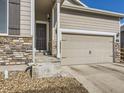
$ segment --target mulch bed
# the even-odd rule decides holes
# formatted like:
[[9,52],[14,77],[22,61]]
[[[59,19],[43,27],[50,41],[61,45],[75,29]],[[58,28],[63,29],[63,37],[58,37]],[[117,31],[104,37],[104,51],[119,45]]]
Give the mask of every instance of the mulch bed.
[[75,78],[63,77],[52,77],[39,79],[37,78],[31,78],[28,73],[20,72],[12,72],[10,73],[9,74],[9,79],[5,80],[3,79],[3,75],[4,74],[0,73],[0,93],[88,93],[88,92]]

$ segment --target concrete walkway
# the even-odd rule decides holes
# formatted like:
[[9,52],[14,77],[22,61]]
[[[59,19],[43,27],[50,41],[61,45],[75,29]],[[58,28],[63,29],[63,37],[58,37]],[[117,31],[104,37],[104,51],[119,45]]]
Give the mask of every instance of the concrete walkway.
[[82,83],[90,93],[124,93],[124,65],[122,64],[91,64],[89,65],[85,65],[69,66],[63,66],[63,70],[64,68],[67,72],[68,71]]

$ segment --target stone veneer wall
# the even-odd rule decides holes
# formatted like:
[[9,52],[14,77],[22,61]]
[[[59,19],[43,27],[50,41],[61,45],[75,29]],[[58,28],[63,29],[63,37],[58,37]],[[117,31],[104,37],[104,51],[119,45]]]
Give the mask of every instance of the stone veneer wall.
[[120,49],[120,43],[114,43],[114,56],[116,64],[117,62],[121,62],[121,58]]
[[53,40],[52,43],[52,56],[55,57],[56,57],[57,53],[57,42]]
[[0,36],[0,65],[16,64],[23,64],[27,63],[32,62],[32,38],[30,37],[17,37],[13,36],[15,37],[9,36]]

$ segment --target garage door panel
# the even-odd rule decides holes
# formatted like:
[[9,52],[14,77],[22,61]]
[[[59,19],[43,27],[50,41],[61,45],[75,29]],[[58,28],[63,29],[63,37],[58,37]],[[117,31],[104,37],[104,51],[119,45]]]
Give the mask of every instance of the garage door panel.
[[102,38],[101,40],[101,36],[97,36],[93,35],[95,36],[87,35],[83,35],[82,37],[82,35],[68,34],[63,34],[64,38],[62,38],[64,42],[65,41],[69,41],[67,40],[72,41],[82,41],[82,40],[86,42],[87,41],[91,41],[92,39],[92,42],[96,42],[97,41],[102,42],[100,41],[109,42],[113,42],[113,39],[108,37],[107,39],[106,36],[102,36]]
[[76,54],[78,52],[73,53],[75,52],[71,52],[71,56],[70,53],[70,52],[65,52],[66,54],[62,57],[66,57],[69,58],[67,57],[71,58],[75,57],[74,58],[80,57],[84,57],[93,56],[88,54],[89,53],[79,54],[80,53]]
[[98,63],[113,62],[113,37],[97,36],[80,35],[68,34],[63,34],[62,37],[62,64],[81,64],[94,63]]
[[[97,43],[87,43],[87,42],[84,42],[82,41],[82,42],[77,42],[75,43],[73,42],[72,44],[71,42],[68,43],[68,42],[67,43],[64,42],[62,43],[63,48],[68,49],[69,48],[69,49],[71,48],[71,49],[77,49],[78,48],[78,49],[86,48],[87,49],[87,48],[90,48],[92,49],[91,46],[95,47],[95,50],[98,47],[99,48],[99,47],[102,47],[100,49],[109,49],[114,46],[112,46],[112,43],[110,47],[110,43],[105,43],[104,44],[102,43],[103,44],[99,43],[98,45]],[[109,46],[106,46],[109,45]],[[85,44],[87,44],[85,45]],[[83,43],[82,42],[83,42]],[[68,44],[69,44],[69,45]],[[75,47],[74,47],[75,46]]]
[[[91,51],[89,50],[90,51],[86,50],[82,50],[78,51],[76,49],[74,50],[68,50],[70,49],[66,50],[68,49],[64,50],[64,54],[63,57],[93,57],[91,56],[95,57],[93,56],[98,56],[98,54],[105,53],[103,54],[107,54],[102,56],[107,57],[113,56],[112,52],[110,55],[110,52],[112,51],[107,51],[101,50],[97,51],[99,50],[95,51],[97,50],[93,51],[90,52],[92,53],[88,53]],[[109,54],[109,55],[108,56],[108,54]]]
[[[62,63],[63,65],[73,65],[73,64],[90,64],[90,63],[101,63],[101,61],[99,61],[99,58],[90,58],[86,60],[85,59],[72,59],[72,58],[69,58],[69,59],[64,59],[62,60],[64,63]],[[111,63],[111,61],[108,61],[108,60],[111,60],[111,58],[110,59],[109,58],[106,58],[106,60],[105,61],[103,61],[103,63]],[[68,61],[67,60],[68,60]],[[108,62],[107,61],[108,61]]]
[[[65,59],[67,58],[64,59],[63,57],[62,61],[62,65],[67,65],[80,64],[84,64],[97,63],[112,63],[112,61],[107,61],[112,59],[110,58],[104,58],[104,61],[102,58],[96,58],[92,57],[94,58],[81,59],[83,58],[77,58],[73,59],[75,58],[71,58]],[[99,60],[103,60],[102,62]]]
[[[73,42],[73,41],[64,41],[62,42],[62,47],[68,49],[68,48],[73,48],[73,49],[79,48],[79,49],[82,49],[82,48],[88,48],[89,47],[90,48],[90,46],[85,45],[85,43],[88,43],[88,42],[83,42],[83,41],[82,42],[76,41],[76,42]],[[90,43],[88,45],[91,45]],[[70,44],[68,45],[68,44]],[[74,47],[74,46],[76,46]],[[82,42],[83,42],[83,43]]]
[[[62,44],[64,49],[83,49],[81,48],[87,49],[89,47],[90,49],[90,46],[86,46],[80,43],[81,44],[76,44],[72,43],[74,44],[69,43],[69,46],[68,43],[63,43],[65,44]],[[75,47],[74,48],[74,46],[75,46]]]

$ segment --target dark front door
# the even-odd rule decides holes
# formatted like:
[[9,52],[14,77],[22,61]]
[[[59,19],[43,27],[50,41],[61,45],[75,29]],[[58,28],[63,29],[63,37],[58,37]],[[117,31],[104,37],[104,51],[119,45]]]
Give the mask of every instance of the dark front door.
[[46,46],[47,42],[46,37],[46,24],[36,24],[36,49],[39,50],[46,50]]

